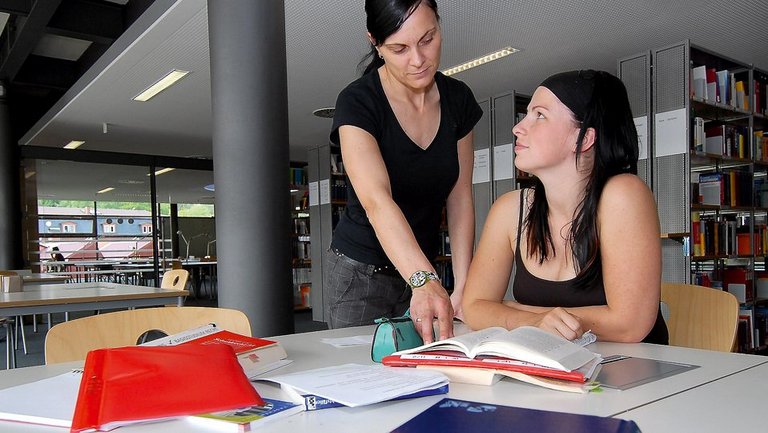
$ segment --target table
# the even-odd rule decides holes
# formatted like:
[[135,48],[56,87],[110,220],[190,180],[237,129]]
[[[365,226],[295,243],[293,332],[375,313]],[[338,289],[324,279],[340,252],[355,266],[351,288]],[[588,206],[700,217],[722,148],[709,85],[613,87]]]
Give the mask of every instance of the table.
[[[732,354],[646,344],[599,343],[588,347],[604,355],[622,354],[697,364],[700,368],[623,391],[607,389],[600,393],[581,395],[554,391],[506,379],[493,386],[450,384],[449,397],[539,409],[636,419],[643,433],[658,433],[672,431],[725,431],[709,426],[734,425],[732,413],[739,414],[737,431],[760,431],[763,425],[758,408],[762,400],[757,398],[759,390],[754,381],[768,374],[768,358],[754,355]],[[279,422],[260,427],[261,432],[385,432],[391,430],[438,401],[445,396],[432,396],[417,399],[382,403],[366,407],[328,409],[298,414]],[[321,338],[371,334],[374,328],[370,326],[273,337],[282,343],[293,363],[277,371],[285,373],[350,362],[371,364],[368,346],[338,349],[320,342]],[[24,368],[0,373],[0,387],[7,387],[51,376],[82,365],[82,362]],[[183,419],[156,424],[138,425],[120,428],[121,433],[155,432],[161,429],[166,433],[183,432],[201,432],[205,430]],[[61,432],[57,428],[0,422],[0,430],[13,428],[15,432]],[[257,387],[263,396],[280,398],[279,388],[259,381]],[[701,402],[711,395],[723,396],[727,398],[710,398],[708,402]],[[700,403],[706,406],[694,409],[688,406]],[[734,390],[743,391],[744,399]]]
[[7,293],[0,293],[0,316],[8,316],[106,309],[165,305],[175,301],[181,307],[184,297],[190,294],[186,291],[169,290],[152,287],[100,282],[90,282],[86,283],[48,284],[25,284],[23,292]]
[[69,280],[71,276],[67,274],[34,273],[26,274],[20,275],[25,285],[30,283],[35,284],[46,284],[63,283]]
[[[736,373],[726,378],[710,382],[689,391],[629,411],[619,416],[634,419],[646,431],[664,431],[675,432],[694,431],[698,433],[753,432],[765,431],[765,385],[768,381],[768,364],[765,363]],[[693,425],[691,420],[707,420]],[[664,413],[664,417],[659,417],[659,413]]]

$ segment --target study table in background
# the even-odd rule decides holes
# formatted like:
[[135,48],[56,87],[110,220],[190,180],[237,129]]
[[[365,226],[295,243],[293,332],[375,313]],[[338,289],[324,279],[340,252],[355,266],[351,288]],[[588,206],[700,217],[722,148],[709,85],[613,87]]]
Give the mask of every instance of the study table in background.
[[[529,408],[631,419],[636,420],[643,433],[664,433],[672,431],[716,432],[729,431],[764,431],[764,422],[759,415],[762,403],[755,383],[765,383],[768,378],[768,358],[754,355],[735,354],[644,344],[598,343],[587,347],[604,356],[618,354],[698,365],[695,369],[622,391],[607,388],[600,393],[576,394],[555,391],[506,379],[492,386],[485,386],[451,383],[448,396],[453,398]],[[262,432],[388,432],[415,416],[444,397],[440,395],[409,400],[382,403],[366,407],[326,409],[301,413],[257,429]],[[284,346],[293,363],[276,371],[281,374],[347,363],[371,364],[368,346],[338,348],[322,343],[320,339],[372,334],[374,326],[274,337]],[[59,374],[82,365],[82,363],[68,363],[0,372],[0,387],[8,387]],[[185,419],[119,428],[118,433],[155,432],[162,428],[163,433],[207,431]],[[0,431],[31,432],[62,432],[59,428],[0,422]],[[257,387],[263,396],[281,398],[280,388],[259,381]]]
[[151,287],[101,282],[90,282],[88,283],[42,284],[24,284],[22,292],[0,293],[0,316],[11,316],[32,314],[51,313],[148,306],[158,306],[174,303],[182,305],[184,297],[188,295],[187,291],[170,290]]

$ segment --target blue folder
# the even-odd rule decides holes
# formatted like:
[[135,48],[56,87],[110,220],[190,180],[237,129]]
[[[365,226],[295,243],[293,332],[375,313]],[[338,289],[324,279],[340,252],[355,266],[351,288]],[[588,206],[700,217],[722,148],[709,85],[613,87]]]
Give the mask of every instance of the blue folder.
[[634,421],[621,419],[514,407],[445,398],[395,429],[392,433],[423,433],[427,432],[454,433],[480,432],[487,433],[514,433],[518,432],[553,433],[639,433],[640,429]]

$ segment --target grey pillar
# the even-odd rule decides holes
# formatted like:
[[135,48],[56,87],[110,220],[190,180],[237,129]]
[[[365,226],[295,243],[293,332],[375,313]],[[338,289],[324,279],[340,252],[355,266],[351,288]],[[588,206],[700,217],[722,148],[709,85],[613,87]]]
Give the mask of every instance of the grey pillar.
[[0,218],[2,222],[0,226],[0,269],[17,269],[21,267],[21,208],[19,196],[20,182],[18,147],[13,141],[11,131],[10,114],[7,100],[5,83],[0,82]]
[[289,161],[284,1],[232,1],[208,0],[213,125],[213,142],[219,306],[243,310],[249,318],[255,337],[293,333],[292,278],[290,263],[290,226],[288,177]]

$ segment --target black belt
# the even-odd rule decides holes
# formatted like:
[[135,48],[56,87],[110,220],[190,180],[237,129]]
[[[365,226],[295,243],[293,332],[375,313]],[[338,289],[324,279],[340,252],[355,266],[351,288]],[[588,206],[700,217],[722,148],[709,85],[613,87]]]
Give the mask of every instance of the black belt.
[[379,274],[397,277],[401,277],[400,273],[398,271],[394,266],[388,265],[384,265],[382,266],[376,266],[373,271],[374,274]]

